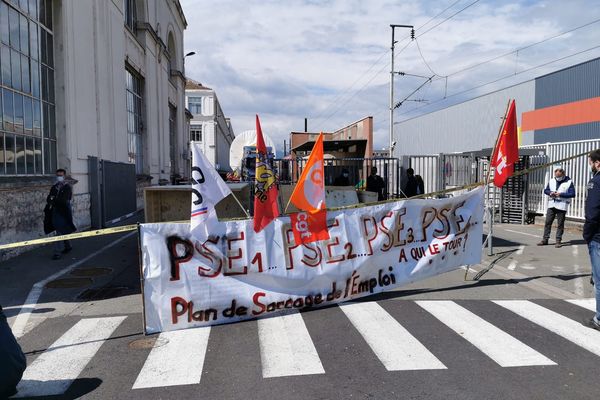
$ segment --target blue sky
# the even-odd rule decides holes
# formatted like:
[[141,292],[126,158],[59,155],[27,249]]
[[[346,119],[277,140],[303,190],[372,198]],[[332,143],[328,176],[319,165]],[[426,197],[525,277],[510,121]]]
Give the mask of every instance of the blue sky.
[[[368,115],[374,116],[374,146],[381,148],[387,145],[388,125],[391,24],[410,24],[416,27],[417,41],[408,40],[409,30],[397,30],[398,41],[395,70],[423,76],[433,76],[432,80],[411,98],[401,106],[395,112],[396,122],[600,56],[600,44],[600,21],[530,47],[526,47],[600,18],[600,0],[496,1],[487,0],[393,1],[364,1],[342,0],[320,1],[228,1],[180,0],[188,22],[184,40],[185,51],[195,51],[197,55],[186,58],[186,75],[216,90],[225,114],[230,117],[236,134],[254,127],[254,114],[259,114],[264,132],[273,138],[280,150],[290,131],[302,131],[307,116],[310,131],[333,131]],[[404,76],[396,78],[395,102],[402,100],[423,82],[424,78]],[[465,68],[494,58],[492,62],[461,72]]]

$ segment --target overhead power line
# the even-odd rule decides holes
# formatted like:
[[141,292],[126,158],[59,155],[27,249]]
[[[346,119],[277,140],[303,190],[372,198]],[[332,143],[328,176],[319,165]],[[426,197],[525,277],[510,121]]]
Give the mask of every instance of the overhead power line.
[[[357,83],[373,69],[390,50],[388,49],[383,53],[382,53],[372,65],[363,73],[346,89],[339,95],[322,111],[314,118],[316,122],[323,124],[330,120],[338,112],[343,108],[341,107],[336,107],[336,103],[346,96]],[[446,18],[432,27],[428,29],[417,37],[422,36],[441,25],[480,1],[481,0],[476,0]],[[369,84],[389,66],[390,62],[388,62],[384,67],[379,70],[359,89],[350,96],[343,104],[344,106],[353,98],[363,91],[366,87]],[[440,12],[416,29],[416,32],[423,28],[460,2],[462,0],[457,0],[445,8]],[[323,122],[318,121],[326,114],[328,110],[332,109],[335,106],[335,111],[328,116]],[[409,46],[411,42],[410,41],[395,54],[395,58]],[[399,44],[409,39],[409,36],[399,41]]]
[[600,45],[598,45],[558,58],[554,59],[520,71],[506,75],[501,77],[478,85],[444,97],[436,100],[430,103],[399,114],[399,116],[404,115],[417,111],[421,109],[440,102],[449,98],[455,97],[469,92],[501,81],[533,70],[538,69],[557,62],[600,48]]

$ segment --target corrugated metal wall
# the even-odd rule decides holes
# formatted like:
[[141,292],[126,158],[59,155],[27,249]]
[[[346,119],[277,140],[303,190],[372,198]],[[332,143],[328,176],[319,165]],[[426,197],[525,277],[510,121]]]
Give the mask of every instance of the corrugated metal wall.
[[[394,157],[405,155],[446,153],[470,151],[493,147],[509,99],[516,98],[519,125],[521,112],[534,109],[535,95],[535,84],[533,80],[524,83],[495,92],[428,114],[404,121],[395,126],[395,134],[397,145],[394,153]],[[523,135],[523,144],[534,144],[531,136]]]
[[[537,78],[535,89],[535,105],[537,109],[596,97],[600,97],[600,57],[581,64]],[[595,139],[600,138],[600,122],[539,130],[535,131],[534,138],[534,144],[540,144],[550,142],[557,142]]]

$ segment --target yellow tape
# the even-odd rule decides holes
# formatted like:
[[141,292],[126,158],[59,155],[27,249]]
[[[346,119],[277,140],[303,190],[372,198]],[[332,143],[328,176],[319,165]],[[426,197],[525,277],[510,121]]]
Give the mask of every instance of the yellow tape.
[[70,234],[37,239],[0,245],[0,250],[13,248],[25,246],[55,242],[59,241],[75,239],[119,233],[137,230],[137,224],[135,225],[128,225],[91,231],[81,232]]
[[[113,234],[137,230],[137,224],[83,232],[37,239],[0,245],[0,250],[33,245],[42,244],[66,240],[76,239]],[[546,164],[515,172],[512,176],[518,176],[526,174],[536,170],[543,169],[555,164],[561,163],[572,159],[587,155],[589,153],[587,152],[550,162]],[[478,182],[455,188],[448,189],[416,196],[409,199],[416,199],[426,197],[430,197],[453,192],[461,190],[465,190],[484,185],[484,182]],[[371,203],[362,203],[364,204],[332,208],[328,208],[328,211],[344,210],[369,206],[376,204],[395,202],[402,199],[389,199],[389,200]],[[189,221],[172,221],[167,223],[189,223]],[[247,219],[245,218],[235,218],[238,219]]]

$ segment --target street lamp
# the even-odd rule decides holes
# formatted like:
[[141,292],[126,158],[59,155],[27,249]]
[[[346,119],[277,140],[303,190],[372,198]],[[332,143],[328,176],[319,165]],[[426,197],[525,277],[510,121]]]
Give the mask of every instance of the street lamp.
[[184,58],[190,56],[192,56],[196,54],[194,51],[192,51],[188,53],[184,56]]

